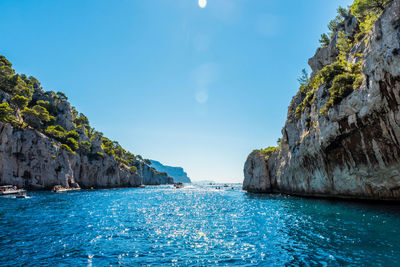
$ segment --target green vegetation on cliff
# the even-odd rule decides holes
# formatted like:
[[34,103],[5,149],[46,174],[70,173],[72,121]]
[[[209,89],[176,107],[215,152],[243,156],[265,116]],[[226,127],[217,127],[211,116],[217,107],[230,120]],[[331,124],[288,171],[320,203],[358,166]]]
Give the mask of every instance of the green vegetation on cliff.
[[356,17],[359,23],[359,33],[357,33],[355,37],[356,41],[358,41],[365,37],[372,29],[375,22],[383,12],[387,4],[393,0],[355,0],[351,7],[351,14]]
[[[353,47],[359,43],[364,37],[370,33],[376,20],[377,20],[384,10],[386,5],[393,0],[355,0],[349,9],[340,7],[338,10],[338,14],[328,25],[330,32],[329,34],[322,34],[320,40],[322,47],[327,47],[330,43],[332,38],[336,38],[336,47],[338,54],[336,61],[331,64],[325,65],[313,78],[309,78],[303,69],[303,75],[299,78],[300,86],[297,96],[300,96],[301,102],[293,109],[289,110],[290,113],[294,111],[294,118],[299,119],[307,107],[311,107],[315,99],[316,92],[320,86],[324,85],[328,90],[330,95],[324,107],[319,110],[321,115],[325,115],[333,107],[338,104],[346,97],[361,86],[363,79],[362,71],[363,55],[355,52],[351,53]],[[342,30],[345,26],[345,21],[353,16],[357,19],[356,29],[350,37]],[[348,61],[351,56],[352,62]]]
[[265,160],[268,160],[271,155],[279,148],[277,147],[267,147],[266,149],[262,149],[258,150],[261,156],[262,155],[264,158],[265,156]]

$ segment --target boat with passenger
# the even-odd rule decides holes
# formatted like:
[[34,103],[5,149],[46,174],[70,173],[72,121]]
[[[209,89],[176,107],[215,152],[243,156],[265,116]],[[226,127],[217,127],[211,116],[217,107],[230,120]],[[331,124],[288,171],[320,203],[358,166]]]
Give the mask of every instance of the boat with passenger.
[[81,190],[81,188],[80,187],[72,188],[64,188],[64,187],[60,185],[57,185],[53,187],[52,192],[59,193],[71,191]]
[[14,195],[23,194],[21,193],[26,192],[26,190],[22,189],[18,189],[17,186],[11,185],[3,185],[5,186],[0,186],[0,195]]
[[183,188],[184,186],[185,185],[181,182],[177,182],[179,183],[174,183],[174,187],[178,189],[179,188]]
[[28,198],[28,195],[27,197],[26,192],[22,192],[18,193],[15,197],[16,198]]

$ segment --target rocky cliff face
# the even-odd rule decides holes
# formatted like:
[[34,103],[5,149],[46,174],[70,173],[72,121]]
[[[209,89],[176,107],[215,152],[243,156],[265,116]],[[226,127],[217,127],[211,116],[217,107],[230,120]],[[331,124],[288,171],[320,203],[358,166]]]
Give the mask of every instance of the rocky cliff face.
[[[304,99],[302,95],[295,96],[289,108],[288,117],[282,132],[282,143],[272,155],[265,157],[262,151],[255,151],[250,154],[245,164],[244,173],[245,179],[243,185],[244,189],[251,192],[282,193],[310,196],[315,196],[383,200],[400,200],[400,30],[400,0],[395,0],[388,5],[383,13],[375,23],[372,32],[353,46],[346,56],[346,60],[353,63],[362,60],[362,84],[322,115],[320,111],[327,103],[330,94],[327,83],[320,85],[315,91],[313,96],[315,100],[296,117],[293,112]],[[310,59],[309,64],[313,72],[311,77],[315,77],[323,67],[334,62],[338,56],[337,42],[338,32],[336,32],[329,45],[318,49],[314,57]],[[341,26],[346,36],[354,36],[354,31],[358,27],[356,18],[350,16]]]
[[158,172],[150,167],[147,161],[124,150],[117,142],[113,142],[92,128],[84,115],[77,112],[70,104],[62,93],[46,92],[42,90],[38,81],[32,77],[15,74],[11,68],[11,64],[0,55],[0,186],[9,184],[28,189],[50,189],[57,184],[67,188],[80,186],[85,188],[92,187],[99,188],[122,187],[132,187],[142,185],[150,185],[169,184],[173,183],[173,179],[167,175]]
[[100,188],[123,187],[133,187],[141,185],[152,185],[169,184],[173,183],[173,179],[166,175],[158,173],[145,164],[141,163],[140,164],[137,172],[132,173],[128,167],[115,161],[114,158],[106,154],[102,156],[98,155],[81,155],[77,153],[74,154],[60,148],[60,144],[52,139],[33,129],[18,129],[11,126],[10,124],[0,123],[0,185],[11,184],[22,188],[33,189],[50,189],[55,185],[61,185],[65,187],[74,187],[77,183],[82,187],[87,188],[91,187]]
[[142,176],[130,173],[128,169],[118,165],[112,158],[108,156],[93,158],[86,156],[81,156],[77,153],[73,154],[61,149],[59,144],[39,132],[32,129],[17,129],[8,124],[1,123],[0,128],[0,184],[10,184],[25,188],[36,189],[49,189],[56,185],[61,185],[65,187],[72,187],[76,183],[83,187],[106,187],[137,186],[142,183]]
[[190,183],[191,183],[191,181],[184,169],[180,167],[173,167],[164,165],[157,161],[153,160],[151,160],[151,166],[155,168],[157,171],[166,173],[171,177],[173,178],[175,182]]
[[150,185],[171,184],[175,183],[174,182],[174,178],[167,174],[155,170],[148,165],[144,164],[140,164],[138,168],[138,172],[141,177],[143,177],[143,184]]

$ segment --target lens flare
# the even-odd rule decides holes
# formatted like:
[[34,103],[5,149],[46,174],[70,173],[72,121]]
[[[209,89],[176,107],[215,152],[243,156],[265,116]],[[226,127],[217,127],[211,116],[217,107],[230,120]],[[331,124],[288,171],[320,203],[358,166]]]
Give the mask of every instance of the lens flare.
[[207,4],[207,0],[198,0],[198,4],[200,8],[205,8]]

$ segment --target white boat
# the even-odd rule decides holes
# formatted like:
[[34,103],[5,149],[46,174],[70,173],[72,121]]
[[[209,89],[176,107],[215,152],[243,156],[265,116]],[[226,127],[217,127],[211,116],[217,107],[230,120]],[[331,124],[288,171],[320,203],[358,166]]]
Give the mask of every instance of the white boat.
[[0,195],[10,195],[21,194],[26,191],[22,189],[18,189],[16,186],[10,185],[6,185],[4,186],[0,186]]
[[57,185],[53,187],[52,191],[56,193],[59,193],[71,191],[81,190],[81,188],[65,188],[60,185]]

